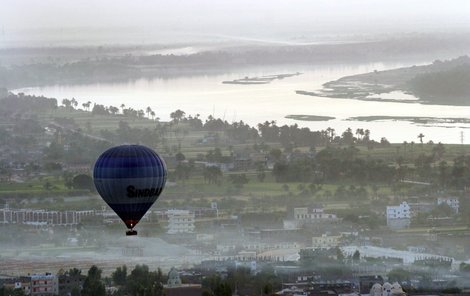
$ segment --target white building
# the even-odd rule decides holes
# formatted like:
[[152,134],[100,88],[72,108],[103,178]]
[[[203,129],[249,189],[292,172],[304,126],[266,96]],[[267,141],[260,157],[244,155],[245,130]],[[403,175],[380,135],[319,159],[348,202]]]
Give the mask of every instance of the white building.
[[298,208],[294,208],[294,218],[295,220],[304,221],[310,221],[314,222],[329,221],[336,220],[337,218],[338,217],[334,214],[330,214],[324,213],[324,211],[323,207],[319,206],[310,209],[307,207]]
[[391,228],[397,229],[409,227],[411,220],[411,212],[410,207],[407,202],[402,202],[400,205],[396,206],[387,206],[386,211],[387,225]]
[[459,199],[454,197],[445,198],[441,197],[440,196],[437,200],[437,205],[446,204],[453,209],[456,214],[458,214],[459,210]]
[[95,216],[95,211],[91,210],[83,211],[53,211],[37,209],[12,209],[7,205],[2,209],[0,209],[0,224],[23,224],[40,226],[41,225],[58,225],[67,226],[78,225],[83,217],[91,216]]
[[328,222],[338,222],[339,220],[336,215],[337,214],[325,213],[323,207],[318,205],[311,208],[307,207],[301,207],[293,209],[294,219],[287,219],[283,221],[284,229],[296,229],[304,227],[307,224],[321,223]]
[[193,233],[195,228],[194,221],[195,223],[195,216],[194,212],[191,212],[187,210],[167,210],[168,222],[168,229],[167,234],[188,233]]
[[312,248],[317,249],[329,249],[338,247],[340,244],[342,236],[341,235],[335,236],[328,235],[326,234],[321,235],[323,236],[317,237],[312,237]]

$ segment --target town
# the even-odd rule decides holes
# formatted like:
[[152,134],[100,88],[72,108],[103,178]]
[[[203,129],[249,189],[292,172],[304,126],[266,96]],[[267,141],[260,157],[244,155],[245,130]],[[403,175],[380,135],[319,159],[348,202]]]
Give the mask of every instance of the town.
[[[399,293],[460,293],[469,287],[470,265],[468,254],[469,224],[470,146],[432,143],[431,136],[420,134],[409,142],[391,143],[383,136],[380,141],[373,140],[368,129],[346,130],[339,135],[334,129],[319,131],[267,122],[252,127],[240,121],[231,123],[211,116],[205,120],[178,109],[171,114],[172,122],[161,122],[151,108],[136,110],[123,104],[119,108],[85,102],[80,107],[76,100],[35,97],[2,90],[0,110],[0,228],[0,285],[4,294],[13,291],[27,295],[86,295],[120,295],[138,295],[136,280],[126,281],[129,277],[139,277],[146,295],[254,295],[256,290],[263,295],[331,295],[356,293],[380,295],[379,290]],[[168,187],[139,224],[139,238],[125,238],[121,220],[98,196],[93,186],[91,170],[99,153],[115,143],[142,143],[156,149],[165,160],[169,171]]]

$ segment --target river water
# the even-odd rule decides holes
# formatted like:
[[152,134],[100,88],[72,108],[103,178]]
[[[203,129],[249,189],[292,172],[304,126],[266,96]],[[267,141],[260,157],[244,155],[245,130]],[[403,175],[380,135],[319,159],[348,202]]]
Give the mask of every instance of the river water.
[[[57,98],[59,103],[64,98],[75,98],[80,104],[87,101],[118,107],[122,104],[135,109],[145,109],[149,105],[155,112],[157,117],[164,121],[169,120],[169,114],[175,110],[180,109],[191,115],[199,114],[204,118],[210,115],[222,118],[230,122],[242,120],[252,126],[262,122],[275,120],[279,125],[296,123],[300,126],[318,130],[333,127],[339,135],[350,126],[354,132],[357,128],[370,129],[372,138],[378,140],[385,136],[390,142],[419,141],[417,135],[421,133],[425,135],[424,141],[430,141],[448,143],[460,143],[462,131],[465,144],[465,132],[470,128],[470,124],[457,123],[453,124],[421,125],[403,121],[378,121],[370,122],[345,120],[350,117],[361,116],[401,116],[424,117],[445,117],[466,118],[470,117],[470,107],[434,105],[426,105],[414,103],[364,101],[315,97],[296,94],[296,90],[314,91],[320,89],[323,83],[345,76],[374,71],[423,64],[432,61],[408,62],[318,65],[301,66],[297,65],[275,66],[260,68],[230,70],[223,74],[185,76],[174,78],[137,79],[133,81],[114,83],[101,83],[74,85],[56,85],[19,89],[14,91]],[[298,72],[304,74],[273,81],[268,84],[245,85],[231,84],[223,84],[222,81],[238,79],[248,76],[254,77]],[[328,116],[337,118],[329,121],[298,121],[284,117],[293,114]],[[410,99],[408,95],[394,92],[385,98]]]

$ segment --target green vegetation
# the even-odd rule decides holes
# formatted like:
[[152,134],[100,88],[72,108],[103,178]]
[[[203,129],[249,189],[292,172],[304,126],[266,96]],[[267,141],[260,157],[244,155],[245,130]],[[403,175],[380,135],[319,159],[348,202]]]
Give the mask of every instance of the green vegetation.
[[[371,101],[408,103],[416,103],[448,105],[469,105],[468,95],[470,94],[470,87],[468,83],[470,76],[470,58],[467,56],[462,56],[455,59],[443,61],[437,60],[430,65],[418,66],[382,71],[376,71],[368,73],[344,77],[337,80],[325,83],[323,90],[316,92],[301,90],[296,91],[297,94],[334,98],[353,99]],[[402,99],[384,99],[380,98],[380,94],[393,92],[394,91],[401,91],[408,94],[412,94],[419,99],[418,101]]]
[[105,286],[103,282],[101,280],[101,275],[102,271],[97,267],[94,264],[89,270],[81,291],[81,295],[84,296],[102,296],[106,295]]
[[[159,201],[160,207],[205,206],[215,200],[227,214],[257,212],[278,212],[295,205],[299,206],[319,202],[348,222],[372,228],[385,223],[377,214],[385,205],[395,203],[409,195],[424,194],[431,196],[444,192],[459,196],[463,188],[470,185],[470,146],[425,143],[426,135],[420,133],[416,138],[419,143],[390,144],[384,136],[380,142],[372,140],[367,129],[348,129],[338,134],[332,127],[318,132],[292,125],[279,126],[274,122],[265,122],[253,127],[241,122],[230,123],[210,116],[205,120],[178,109],[170,114],[171,122],[160,122],[152,116],[153,109],[135,110],[122,104],[119,108],[85,103],[80,111],[75,100],[64,99],[59,107],[55,99],[11,94],[1,100],[0,111],[0,132],[5,140],[0,146],[6,152],[0,162],[0,198],[9,198],[11,206],[18,206],[21,199],[30,207],[62,210],[67,209],[99,209],[104,204],[95,193],[91,180],[91,169],[96,158],[107,148],[122,143],[142,143],[159,151],[167,161],[170,182]],[[461,223],[468,223],[463,210]]]
[[[411,91],[417,96],[431,103],[446,101],[448,104],[469,105],[468,98],[470,94],[470,86],[468,82],[470,81],[470,60],[465,63],[451,67],[453,68],[431,73],[423,73],[416,76],[416,77],[409,81]],[[436,62],[436,64],[442,63],[444,62]]]

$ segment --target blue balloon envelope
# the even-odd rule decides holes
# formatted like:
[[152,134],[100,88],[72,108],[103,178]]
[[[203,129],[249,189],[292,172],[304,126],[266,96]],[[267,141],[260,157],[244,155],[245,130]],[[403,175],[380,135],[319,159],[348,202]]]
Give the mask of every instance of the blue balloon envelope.
[[139,145],[124,145],[111,148],[103,153],[98,159],[95,164],[93,173],[94,183],[97,190],[103,199],[117,214],[131,231],[127,233],[129,235],[138,233],[133,230],[135,226],[159,197],[165,185],[167,176],[167,170],[166,165],[162,158],[154,151],[147,147]]

